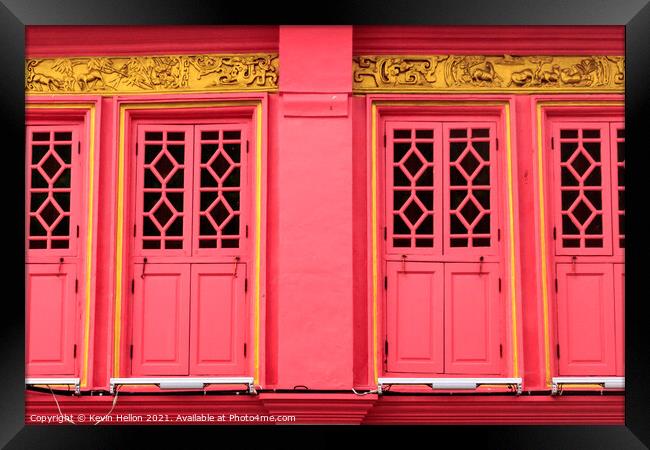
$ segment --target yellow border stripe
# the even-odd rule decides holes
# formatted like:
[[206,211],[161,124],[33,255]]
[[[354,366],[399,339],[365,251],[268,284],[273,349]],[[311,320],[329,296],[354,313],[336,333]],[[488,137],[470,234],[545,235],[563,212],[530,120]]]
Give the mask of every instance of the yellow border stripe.
[[259,380],[259,360],[260,350],[259,345],[260,323],[259,303],[260,303],[260,271],[261,262],[260,258],[261,248],[261,179],[262,172],[261,170],[262,160],[262,107],[259,103],[256,109],[257,120],[256,147],[256,167],[255,194],[256,198],[255,202],[256,220],[255,259],[255,296],[254,300],[255,304],[254,309],[255,318],[254,329],[254,349],[255,353],[254,358],[254,384],[258,384]]
[[537,107],[537,118],[538,170],[538,181],[540,221],[540,247],[542,287],[543,313],[544,347],[545,369],[545,383],[550,387],[550,372],[551,374],[550,363],[549,332],[548,292],[547,287],[548,280],[547,275],[546,236],[544,188],[543,161],[542,151],[543,145],[541,106],[538,102]]
[[120,351],[122,307],[123,250],[124,234],[124,189],[125,121],[125,114],[127,110],[145,109],[180,108],[200,108],[226,106],[256,106],[257,119],[256,166],[256,216],[255,269],[255,363],[255,383],[259,376],[259,329],[260,325],[259,310],[259,303],[260,289],[259,284],[261,263],[260,259],[261,221],[261,171],[262,149],[262,107],[260,100],[235,100],[233,101],[215,101],[147,102],[137,101],[120,105],[119,116],[118,178],[117,189],[116,263],[115,280],[115,313],[114,317],[113,376],[120,377]]
[[371,107],[371,208],[371,228],[372,250],[372,258],[373,262],[372,267],[373,331],[373,366],[375,383],[378,383],[378,364],[377,343],[377,296],[378,298],[377,287],[378,270],[377,251],[377,189],[377,159],[376,155],[377,151],[376,134],[377,134],[376,111],[376,105],[374,102]]
[[88,196],[87,237],[86,260],[86,284],[85,288],[86,300],[84,334],[84,361],[80,387],[85,387],[87,384],[88,360],[89,356],[90,320],[91,279],[92,261],[93,227],[94,185],[94,158],[96,133],[95,124],[95,109],[93,105],[90,110],[89,145],[89,153]]
[[516,270],[515,247],[514,218],[513,184],[512,173],[512,160],[510,118],[510,106],[507,102],[505,105],[506,127],[507,169],[508,193],[509,211],[510,257],[511,266],[510,269],[510,278],[512,326],[513,363],[514,377],[518,377],[519,372],[518,361],[517,317],[516,302]]

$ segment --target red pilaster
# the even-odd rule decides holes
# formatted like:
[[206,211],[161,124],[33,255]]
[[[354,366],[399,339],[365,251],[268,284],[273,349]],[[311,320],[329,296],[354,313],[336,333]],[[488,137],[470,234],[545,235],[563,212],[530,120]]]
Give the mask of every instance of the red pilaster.
[[277,387],[289,388],[307,383],[310,389],[346,389],[352,386],[353,340],[352,265],[352,125],[349,116],[349,98],[351,91],[352,26],[317,27],[280,26],[280,63],[282,70],[279,107],[273,114],[279,114],[277,141],[271,152],[269,172],[276,174],[275,181],[269,188],[269,209],[277,212],[276,221],[269,224],[268,234],[269,245],[275,249],[268,262],[269,271],[268,302],[277,314]]

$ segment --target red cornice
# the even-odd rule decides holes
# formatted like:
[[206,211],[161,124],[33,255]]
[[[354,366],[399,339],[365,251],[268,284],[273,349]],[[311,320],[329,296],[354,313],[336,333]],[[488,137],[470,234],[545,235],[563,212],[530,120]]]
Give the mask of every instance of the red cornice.
[[[199,396],[146,396],[132,395],[119,397],[112,415],[121,414],[145,415],[150,414],[186,415],[201,414],[295,415],[296,423],[395,424],[612,424],[624,425],[624,395],[604,396],[600,395],[576,396],[442,396],[387,396],[378,398],[375,394],[360,396],[352,394],[283,394],[266,393],[255,396]],[[76,397],[57,396],[62,413],[71,415],[86,414],[104,415],[111,409],[113,396]],[[27,392],[25,411],[26,423],[33,423],[31,415],[55,415],[59,412],[51,394]]]
[[625,50],[625,26],[446,26],[442,27],[426,26],[358,26],[353,28],[353,51],[354,55],[395,54],[516,54],[591,55],[623,55]]
[[63,56],[80,56],[158,54],[226,53],[277,52],[279,31],[278,26],[99,26],[26,26],[26,57]]
[[[624,55],[625,26],[360,26],[354,26],[353,31],[353,54],[434,54],[439,53],[476,54],[513,54]],[[133,55],[142,54],[270,52],[278,52],[279,26],[26,26],[26,53],[28,57],[57,56]]]

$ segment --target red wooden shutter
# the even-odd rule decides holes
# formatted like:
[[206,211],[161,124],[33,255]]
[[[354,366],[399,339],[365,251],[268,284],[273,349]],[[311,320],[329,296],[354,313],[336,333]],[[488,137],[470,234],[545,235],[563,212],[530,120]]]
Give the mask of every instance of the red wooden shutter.
[[502,319],[504,312],[499,293],[499,269],[496,263],[482,263],[447,263],[445,269],[445,373],[454,374],[498,374],[500,370],[500,348],[502,332]]
[[557,264],[557,281],[558,285],[557,302],[559,357],[559,374],[569,376],[602,375],[616,375],[615,338],[615,311],[613,269],[613,264],[584,264]]
[[75,256],[77,252],[76,228],[79,224],[79,215],[83,190],[80,166],[80,131],[78,126],[28,126],[26,135],[27,155],[27,208],[28,212],[27,229],[27,248],[28,256],[48,257]]
[[492,122],[467,122],[453,123],[444,124],[444,189],[446,193],[444,222],[445,226],[445,255],[492,255],[497,253],[498,210],[496,148],[496,125]]
[[387,253],[402,254],[441,254],[442,216],[440,212],[442,207],[442,195],[440,175],[433,172],[440,172],[442,148],[442,128],[439,123],[427,122],[389,122],[386,126],[386,188],[385,193],[387,238],[386,247]]
[[392,372],[409,372],[430,374],[443,372],[443,265],[439,263],[387,262],[388,281],[387,304],[387,371]]
[[134,282],[132,357],[132,375],[148,376],[163,375],[188,375],[190,300],[190,264],[135,264]]
[[26,313],[26,376],[49,375],[75,375],[75,356],[77,296],[75,292],[75,276],[76,268],[74,264],[27,264],[27,281],[26,292],[27,296]]
[[191,252],[191,224],[190,213],[192,202],[191,186],[192,182],[192,126],[156,125],[143,125],[138,127],[137,161],[136,174],[136,213],[135,254],[146,256],[188,256]]
[[243,124],[224,124],[196,126],[195,135],[194,161],[196,166],[194,170],[193,255],[240,254],[245,242],[245,234],[244,230],[246,218],[247,158],[246,150],[248,135]]
[[614,242],[615,254],[621,254],[625,246],[625,132],[624,123],[612,123],[610,133],[611,138],[612,184],[614,220]]
[[191,350],[190,363],[190,375],[242,375],[244,371],[244,326],[246,322],[244,286],[246,271],[246,264],[238,264],[235,277],[235,264],[193,264],[191,292],[192,298],[191,308],[190,343]]
[[556,125],[553,130],[554,174],[554,189],[556,236],[556,255],[612,255],[611,203],[609,125],[605,123],[564,122]]
[[614,283],[615,293],[614,297],[615,305],[616,343],[616,376],[624,376],[625,358],[625,272],[625,268],[624,264],[614,264]]

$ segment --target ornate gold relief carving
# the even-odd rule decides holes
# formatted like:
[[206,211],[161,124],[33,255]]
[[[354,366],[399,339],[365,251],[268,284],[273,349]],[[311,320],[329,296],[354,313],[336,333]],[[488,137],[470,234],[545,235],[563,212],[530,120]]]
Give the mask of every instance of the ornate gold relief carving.
[[162,56],[106,57],[82,57],[39,59],[26,59],[25,88],[27,93],[100,93],[104,94],[158,92],[214,91],[231,90],[276,90],[278,85],[278,56],[269,54],[241,54],[237,55],[184,55]]
[[498,91],[504,90],[525,91],[553,90],[566,91],[606,91],[623,92],[625,80],[624,56],[488,56],[428,55],[426,56],[360,56],[353,59],[353,89],[357,92],[402,91],[469,91],[473,90]]

